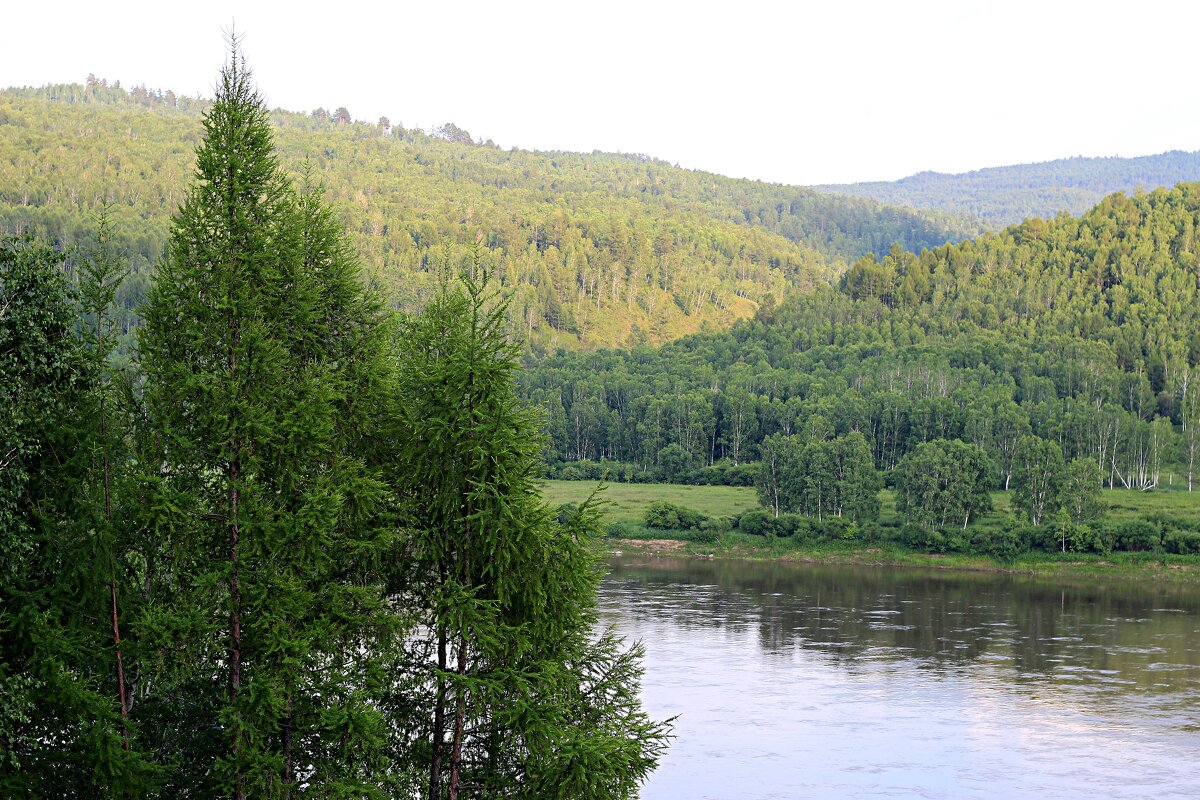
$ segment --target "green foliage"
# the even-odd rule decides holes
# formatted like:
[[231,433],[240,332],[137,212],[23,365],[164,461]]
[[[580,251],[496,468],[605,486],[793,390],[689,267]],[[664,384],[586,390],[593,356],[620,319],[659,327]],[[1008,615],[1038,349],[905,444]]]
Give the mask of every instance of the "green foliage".
[[559,524],[566,525],[571,525],[578,516],[580,512],[580,506],[578,503],[569,502],[558,505],[555,511],[555,516]]
[[1059,490],[1059,504],[1067,513],[1072,523],[1082,525],[1100,520],[1105,515],[1106,505],[1100,496],[1103,476],[1095,462],[1090,459],[1074,459],[1066,468]]
[[[352,122],[347,114],[274,112],[269,116],[283,169],[300,174],[308,162],[328,187],[328,199],[370,275],[401,308],[416,310],[436,291],[438,268],[466,264],[478,233],[511,302],[512,319],[536,350],[656,343],[751,316],[762,301],[824,282],[843,262],[897,243],[916,250],[960,239],[977,228],[876,202],[680,169],[647,156],[506,150],[477,142],[451,122],[428,134],[396,124]],[[131,279],[119,293],[126,329],[170,234],[170,213],[182,202],[208,101],[138,88],[127,91],[94,82],[0,91],[0,231],[28,231],[62,242],[79,243],[90,238],[90,213],[107,199],[114,203],[113,226],[117,246],[133,258]]]
[[[108,414],[103,401],[104,322],[96,319],[97,336],[81,342],[76,336],[76,295],[66,281],[64,255],[29,240],[4,240],[0,242],[0,693],[0,794],[7,796],[120,796],[147,790],[149,771],[142,749],[129,746],[129,732],[121,716],[109,621],[117,611],[107,602],[115,586],[116,553],[105,502],[109,476],[92,456],[111,453],[113,442],[103,423]],[[89,308],[102,310],[107,300],[90,280],[84,292]]]
[[793,512],[818,519],[847,516],[859,521],[876,519],[879,512],[878,492],[883,485],[874,467],[869,446],[861,432],[853,431],[847,435],[826,440],[823,434],[811,436],[806,445],[801,437],[775,434],[766,438],[760,446],[761,459],[755,484],[760,503],[776,513]]
[[[35,244],[5,240],[0,251],[0,352],[4,470],[0,470],[0,689],[0,792],[7,796],[394,797],[458,795],[599,798],[631,798],[666,746],[670,730],[640,709],[641,650],[595,629],[596,563],[585,539],[598,532],[595,500],[567,507],[557,521],[539,498],[536,417],[515,394],[516,349],[505,330],[505,307],[488,299],[485,278],[441,291],[397,336],[380,302],[364,288],[355,256],[310,174],[298,194],[276,158],[273,130],[236,46],[207,111],[194,182],[172,224],[170,247],[149,291],[133,381],[113,369],[119,327],[113,316],[123,271],[113,255],[105,213],[98,245],[78,260],[81,304],[77,317],[59,254]],[[715,523],[694,534],[714,539],[725,526]]]
[[147,678],[161,685],[156,703],[142,706],[149,722],[178,726],[162,745],[173,786],[189,785],[208,795],[284,797],[304,785],[328,794],[363,794],[382,780],[385,767],[380,711],[370,699],[378,689],[377,656],[392,625],[372,571],[389,540],[379,521],[387,491],[368,463],[389,370],[382,357],[386,336],[341,234],[314,194],[298,197],[276,157],[268,116],[236,48],[221,75],[216,102],[206,111],[195,180],[173,222],[168,256],[153,280],[139,337],[148,418],[156,448],[145,454],[146,482],[163,539],[146,576],[160,600],[143,624],[148,646],[163,654]]
[[1058,509],[1060,487],[1063,483],[1064,473],[1062,453],[1057,443],[1034,436],[1025,436],[1018,441],[1015,452],[1012,485],[1014,507],[1024,512],[1033,525],[1039,525]]
[[1029,549],[1026,539],[1017,530],[1010,528],[981,530],[973,534],[969,541],[969,552],[984,554],[1001,561],[1010,561]]
[[785,538],[795,536],[806,539],[812,530],[809,519],[801,515],[784,513],[769,521],[771,528],[775,535]]
[[919,446],[902,460],[896,471],[897,510],[917,525],[927,530],[936,530],[959,525],[964,531],[972,519],[991,508],[988,480],[990,466],[986,453],[979,447],[958,441],[936,440]]
[[73,323],[72,302],[62,268],[62,257],[49,248],[29,240],[7,239],[0,241],[0,450],[0,586],[12,581],[33,548],[29,536],[32,512],[43,496],[52,496],[51,487],[42,483],[55,480],[56,465],[47,452],[55,446],[54,438],[65,433],[53,421],[70,416],[81,379],[82,355],[72,335]]
[[1099,524],[1082,525],[1078,524],[1072,524],[1069,529],[1068,549],[1074,552],[1089,552],[1103,555],[1111,552],[1114,548],[1115,538],[1111,530]]
[[1167,552],[1179,554],[1200,554],[1200,530],[1172,529],[1163,537],[1163,545]]
[[[777,463],[760,488],[772,510],[788,464],[798,464],[800,456],[780,449],[781,437],[811,444],[810,426],[820,419],[817,441],[861,432],[885,481],[905,455],[926,441],[956,439],[984,448],[992,464],[989,480],[996,489],[1011,486],[1018,442],[1027,435],[1058,444],[1064,461],[1093,459],[1108,485],[1145,490],[1161,486],[1176,457],[1200,464],[1200,424],[1184,425],[1200,405],[1194,377],[1200,355],[1200,289],[1194,274],[1195,232],[1200,224],[1200,185],[1185,185],[1131,198],[1112,196],[1078,220],[1070,216],[916,254],[894,249],[881,259],[862,260],[848,272],[841,288],[793,296],[729,331],[686,338],[657,350],[556,355],[534,365],[524,379],[525,396],[549,409],[552,458],[567,463],[583,455],[633,465],[632,474],[653,475],[665,447],[692,472],[734,457]],[[1059,498],[1051,492],[1044,505],[1052,511]]]
[[1156,525],[1146,520],[1131,520],[1116,526],[1114,531],[1115,535],[1114,548],[1123,551],[1153,551],[1158,550],[1162,543],[1161,531]]
[[768,512],[756,510],[743,513],[739,519],[738,527],[741,532],[753,536],[763,536],[770,535],[774,532],[775,524],[775,517]]
[[599,530],[595,500],[582,503],[566,525],[557,522],[541,498],[536,481],[542,448],[535,414],[518,399],[515,389],[518,349],[506,332],[504,305],[488,290],[489,275],[478,260],[460,286],[442,288],[420,315],[404,321],[397,358],[399,414],[393,470],[411,533],[413,561],[396,567],[424,634],[413,641],[417,667],[411,692],[418,700],[391,723],[400,733],[404,772],[423,778],[406,792],[456,796],[462,786],[482,795],[572,798],[623,798],[632,796],[664,749],[668,729],[639,710],[640,649],[623,647],[610,630],[593,637],[598,573],[584,540]]
[[671,530],[686,529],[700,529],[710,518],[706,515],[688,508],[663,501],[658,501],[650,505],[646,512],[644,520],[646,526],[650,528]]
[[899,531],[898,540],[903,544],[913,549],[937,553],[957,552],[963,549],[965,543],[962,531],[953,529],[944,529],[932,528],[913,523],[906,523]]

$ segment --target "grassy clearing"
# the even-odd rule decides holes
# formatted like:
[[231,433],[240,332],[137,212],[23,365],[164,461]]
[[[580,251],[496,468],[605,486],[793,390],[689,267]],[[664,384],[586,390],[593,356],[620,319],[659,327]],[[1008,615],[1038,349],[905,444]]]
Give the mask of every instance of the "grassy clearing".
[[[601,495],[607,503],[604,514],[608,522],[642,522],[647,506],[656,501],[668,501],[715,517],[739,515],[758,506],[755,489],[743,487],[674,485],[670,484],[629,484],[613,483],[608,485]],[[543,484],[545,500],[552,506],[568,502],[581,503],[598,485],[592,481],[547,481]]]
[[[605,517],[611,522],[641,522],[647,506],[656,501],[665,501],[696,510],[711,516],[735,516],[758,507],[755,490],[747,487],[694,486],[667,484],[629,484],[609,483],[602,496],[609,502]],[[1181,488],[1144,492],[1121,489],[1103,492],[1103,496],[1109,507],[1108,518],[1114,522],[1162,514],[1200,522],[1200,490],[1189,493]],[[582,502],[598,485],[592,481],[548,481],[543,484],[545,500],[553,506],[567,502]],[[1000,524],[1011,514],[1010,493],[997,492],[992,495],[995,510],[974,523],[986,526]],[[885,490],[881,495],[881,522],[899,522],[893,490]]]

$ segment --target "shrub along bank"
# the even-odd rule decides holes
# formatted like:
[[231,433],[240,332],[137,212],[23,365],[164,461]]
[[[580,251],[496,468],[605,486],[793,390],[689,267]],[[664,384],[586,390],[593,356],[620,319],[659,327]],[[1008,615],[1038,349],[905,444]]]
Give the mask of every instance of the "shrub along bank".
[[952,562],[973,568],[1018,568],[1035,564],[1144,564],[1200,567],[1200,524],[1196,520],[1163,514],[1141,519],[1111,520],[1084,526],[1072,525],[1061,518],[1038,526],[1023,524],[1010,517],[964,530],[955,528],[931,529],[890,521],[859,523],[838,516],[820,519],[755,510],[732,516],[713,516],[669,502],[652,503],[641,522],[623,521],[607,527],[608,538],[633,541],[671,539],[756,555],[845,557],[851,560],[868,553],[876,560],[904,563],[914,556],[966,557]]

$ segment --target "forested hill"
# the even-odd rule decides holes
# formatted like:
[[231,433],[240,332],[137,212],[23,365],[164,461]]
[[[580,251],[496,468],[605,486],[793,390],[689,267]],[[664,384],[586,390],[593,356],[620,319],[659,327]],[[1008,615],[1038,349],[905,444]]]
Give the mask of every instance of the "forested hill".
[[[372,124],[351,121],[345,108],[329,113],[319,109],[311,114],[274,111],[277,143],[285,168],[325,185],[328,198],[348,228],[368,270],[400,307],[415,307],[430,292],[443,265],[468,259],[479,236],[484,260],[492,263],[512,300],[512,312],[536,349],[662,343],[705,328],[721,328],[752,314],[761,300],[824,284],[865,252],[886,252],[893,242],[917,249],[960,239],[976,231],[951,220],[860,199],[822,195],[808,189],[740,180],[687,170],[640,156],[501,150],[448,123],[429,134],[380,121]],[[168,235],[169,222],[190,179],[205,101],[137,87],[129,91],[90,80],[89,84],[0,91],[0,232],[35,232],[69,244],[86,242],[94,235],[94,213],[104,198],[111,199],[118,246],[135,264],[121,301],[135,306]]]
[[876,200],[880,202],[974,218],[995,230],[1030,217],[1052,218],[1064,211],[1073,215],[1082,214],[1113,192],[1132,193],[1140,188],[1147,191],[1180,183],[1200,180],[1200,152],[1171,151],[1166,153],[1134,158],[1093,158],[1077,157],[1038,163],[983,169],[961,174],[922,172],[894,182],[871,182],[813,187],[819,190]]
[[690,337],[660,349],[558,356],[532,367],[526,376],[526,394],[549,409],[554,461],[611,459],[616,477],[728,482],[733,465],[758,458],[761,443],[772,434],[825,438],[859,431],[868,439],[878,469],[890,470],[917,445],[939,439],[960,439],[983,448],[991,458],[996,486],[1006,485],[1017,440],[1028,433],[1057,443],[1066,459],[1091,458],[1113,485],[1155,486],[1168,468],[1200,468],[1200,398],[1196,381],[1200,355],[1200,183],[1134,196],[1114,195],[1080,218],[1037,219],[973,241],[913,254],[897,251],[882,259],[864,258],[847,272],[837,287],[795,296],[726,332]]

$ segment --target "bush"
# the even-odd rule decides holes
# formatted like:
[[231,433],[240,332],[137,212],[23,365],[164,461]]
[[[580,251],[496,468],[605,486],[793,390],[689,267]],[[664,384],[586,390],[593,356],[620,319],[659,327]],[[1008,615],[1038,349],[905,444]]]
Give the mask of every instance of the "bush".
[[820,540],[848,540],[857,538],[858,530],[857,526],[847,519],[838,517],[829,517],[822,520],[808,520],[812,530],[813,538]]
[[887,540],[892,531],[876,521],[863,523],[860,528],[860,537],[863,542],[872,543],[878,543]]
[[1168,552],[1179,554],[1200,554],[1200,531],[1180,529],[1176,529],[1168,532],[1163,538],[1163,545]]
[[1133,552],[1137,552],[1157,550],[1161,545],[1161,532],[1157,526],[1145,520],[1132,520],[1121,524],[1115,529],[1114,545],[1117,550]]
[[774,532],[774,519],[768,512],[756,510],[743,513],[739,520],[739,529],[745,534],[757,536],[765,536]]
[[899,540],[908,547],[929,552],[944,553],[963,550],[965,543],[962,531],[954,529],[944,530],[937,530],[927,529],[912,523],[903,526],[900,530]]
[[731,519],[728,517],[721,517],[715,518],[709,517],[702,521],[700,526],[700,530],[706,532],[716,532],[718,535],[730,531],[732,527]]
[[1049,552],[1061,551],[1062,547],[1060,532],[1055,526],[1048,523],[1037,526],[1025,526],[1014,529],[1025,549]]
[[989,556],[1000,560],[1011,561],[1027,549],[1026,541],[1019,530],[1013,529],[1002,529],[998,530],[980,531],[973,535],[970,541],[971,552]]
[[1073,527],[1069,536],[1068,545],[1073,552],[1090,552],[1104,555],[1112,551],[1114,543],[1114,536],[1112,531],[1100,525],[1082,525]]
[[698,530],[709,517],[703,513],[664,501],[658,501],[650,504],[645,513],[644,522],[647,527],[662,530]]
[[572,463],[558,468],[556,478],[571,481],[584,480],[586,476],[583,468],[578,463]]
[[724,484],[730,486],[735,486],[746,487],[754,485],[755,469],[754,465],[742,463],[736,466],[731,466],[725,469],[724,474]]
[[772,527],[775,535],[782,537],[791,537],[799,532],[806,536],[808,532],[808,525],[807,521],[803,516],[795,514],[781,514],[778,518],[774,519]]

